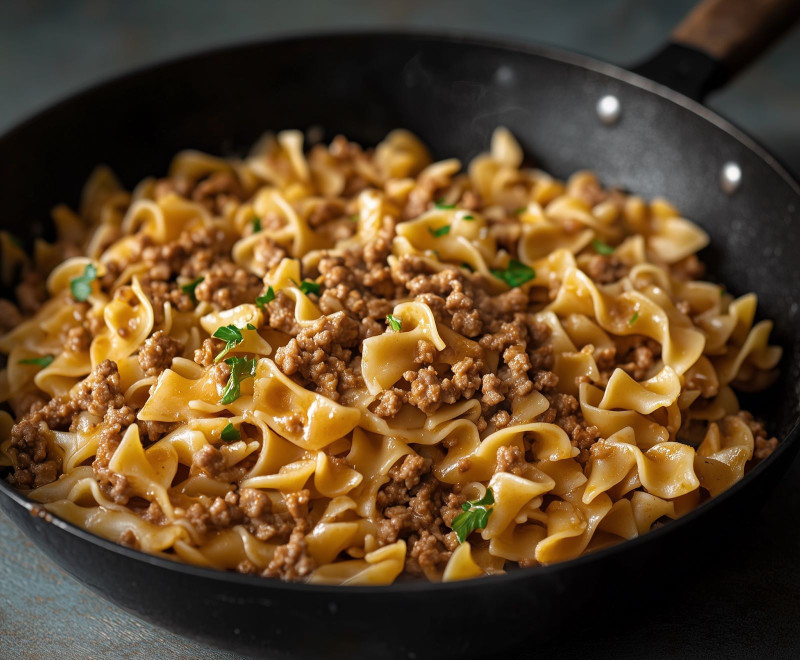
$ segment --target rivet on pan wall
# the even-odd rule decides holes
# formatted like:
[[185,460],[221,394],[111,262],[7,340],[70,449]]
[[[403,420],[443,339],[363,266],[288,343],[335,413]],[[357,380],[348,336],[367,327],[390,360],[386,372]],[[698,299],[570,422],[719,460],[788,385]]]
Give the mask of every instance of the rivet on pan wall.
[[617,122],[621,114],[621,106],[617,97],[612,95],[606,95],[599,100],[596,107],[597,113],[601,121],[607,125],[611,125]]
[[740,166],[731,160],[723,165],[720,175],[720,184],[724,192],[729,195],[734,193],[741,183],[742,173]]

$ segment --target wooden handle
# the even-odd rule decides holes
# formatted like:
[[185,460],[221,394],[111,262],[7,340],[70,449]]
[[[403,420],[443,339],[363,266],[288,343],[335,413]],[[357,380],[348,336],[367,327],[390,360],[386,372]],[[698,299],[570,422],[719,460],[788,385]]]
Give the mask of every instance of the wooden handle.
[[754,59],[771,44],[800,17],[800,0],[702,0],[672,33],[672,41],[705,52],[726,65],[731,75]]

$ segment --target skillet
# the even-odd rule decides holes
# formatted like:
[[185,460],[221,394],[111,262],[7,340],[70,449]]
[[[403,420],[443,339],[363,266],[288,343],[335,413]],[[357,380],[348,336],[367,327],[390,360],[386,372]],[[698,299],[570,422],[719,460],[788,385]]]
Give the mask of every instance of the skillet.
[[465,161],[487,146],[492,129],[504,124],[518,137],[532,163],[560,177],[585,168],[596,170],[605,182],[650,197],[663,194],[708,231],[713,242],[703,255],[711,272],[735,294],[756,290],[761,314],[776,321],[774,340],[785,348],[780,380],[766,394],[743,400],[782,442],[777,450],[729,490],[684,517],[635,540],[560,564],[521,570],[486,579],[436,585],[410,581],[386,587],[341,588],[285,583],[187,566],[118,546],[50,516],[0,480],[0,508],[51,558],[86,585],[138,616],[179,633],[242,652],[272,657],[427,658],[482,656],[528,638],[543,640],[579,620],[586,611],[603,612],[669,588],[675,577],[688,571],[760,503],[799,449],[798,404],[800,397],[800,297],[794,287],[800,276],[800,187],[772,157],[740,131],[696,102],[731,76],[798,14],[798,2],[711,0],[702,5],[675,31],[672,42],[636,70],[683,93],[610,65],[553,49],[459,36],[386,33],[324,35],[270,41],[191,56],[116,79],[75,96],[30,119],[0,139],[0,195],[5,211],[0,224],[27,239],[52,232],[45,220],[52,205],[65,200],[74,205],[84,179],[97,163],[106,162],[129,187],[146,174],[164,171],[172,154],[186,147],[226,154],[240,153],[264,131],[321,125],[328,139],[339,132],[363,144],[376,144],[391,128],[406,127],[419,135],[439,157],[457,156]]

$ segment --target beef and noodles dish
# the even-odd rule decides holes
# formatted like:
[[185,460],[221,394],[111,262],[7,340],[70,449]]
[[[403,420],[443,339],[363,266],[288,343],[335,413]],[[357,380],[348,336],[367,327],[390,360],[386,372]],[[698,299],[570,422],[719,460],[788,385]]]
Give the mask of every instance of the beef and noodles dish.
[[524,165],[522,149],[502,127],[463,173],[458,159],[433,162],[426,146],[405,130],[392,131],[375,149],[364,149],[342,137],[305,149],[301,132],[266,135],[243,160],[215,158],[192,150],[177,154],[166,179],[146,178],[129,194],[103,166],[86,183],[78,214],[63,205],[53,210],[57,242],[38,241],[26,252],[12,234],[2,234],[2,273],[7,285],[17,281],[16,302],[0,301],[0,350],[7,357],[0,378],[0,417],[0,469],[9,483],[58,517],[120,544],[195,565],[320,584],[375,585],[419,575],[432,581],[457,580],[561,561],[635,537],[682,515],[729,487],[778,444],[737,400],[736,391],[762,390],[774,380],[781,350],[769,344],[771,321],[754,322],[756,295],[735,296],[703,278],[704,268],[695,253],[708,244],[707,234],[663,199],[649,201],[601,186],[594,174],[579,171],[564,182]]

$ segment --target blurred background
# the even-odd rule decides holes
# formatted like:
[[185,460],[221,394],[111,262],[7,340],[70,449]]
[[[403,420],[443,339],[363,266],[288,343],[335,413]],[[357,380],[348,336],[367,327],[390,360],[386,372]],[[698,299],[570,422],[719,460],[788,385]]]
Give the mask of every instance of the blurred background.
[[[109,0],[21,0],[0,3],[0,132],[55,100],[98,81],[159,60],[211,47],[295,32],[363,27],[423,28],[428,30],[481,33],[555,45],[624,65],[639,61],[658,47],[695,2],[691,0],[415,0],[294,0],[290,2],[247,0],[192,0],[116,2]],[[708,101],[710,106],[759,140],[795,172],[800,172],[800,30],[795,29],[761,60]],[[208,81],[217,86],[225,81]]]
[[[693,0],[293,0],[286,2],[235,0],[138,0],[126,2],[107,0],[0,0],[0,133],[49,104],[98,81],[164,59],[212,47],[305,31],[376,27],[485,34],[559,46],[623,65],[636,63],[658,48],[694,4]],[[649,612],[642,612],[617,632],[591,628],[592,612],[580,623],[579,634],[556,647],[536,649],[562,657],[603,657],[630,658],[651,657],[696,657],[699,648],[717,648],[717,657],[797,657],[800,575],[796,569],[800,535],[785,521],[800,518],[800,502],[793,482],[800,477],[799,461],[765,505],[763,519],[745,524],[736,547],[727,549],[706,573]],[[234,658],[142,623],[84,589],[49,562],[0,515],[0,657]],[[800,29],[795,28],[771,52],[707,102],[711,107],[752,135],[794,171],[800,174]],[[519,660],[529,656],[530,647],[505,654],[505,660]],[[225,86],[225,80],[208,80],[209,85]],[[761,601],[753,602],[753,592],[761,593]],[[636,612],[621,613],[627,622]],[[779,537],[772,531],[786,529]]]

